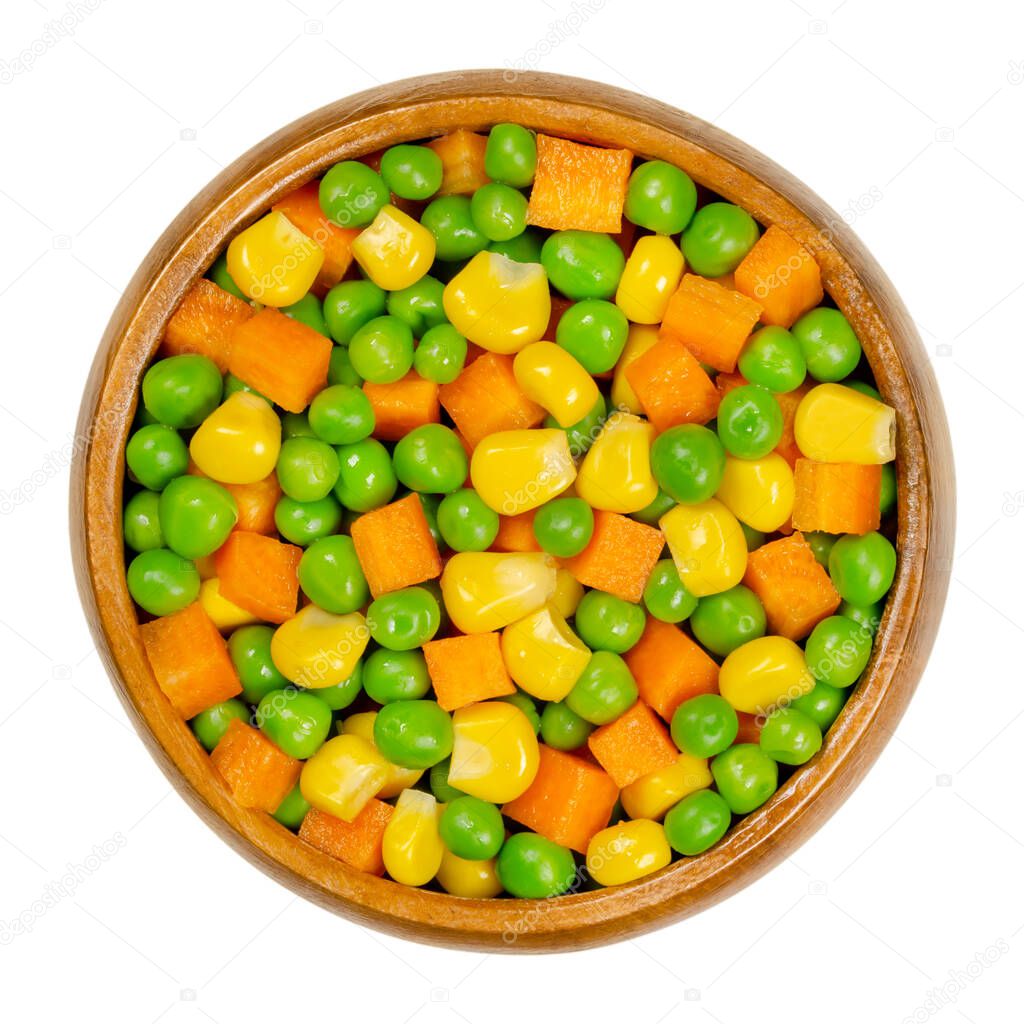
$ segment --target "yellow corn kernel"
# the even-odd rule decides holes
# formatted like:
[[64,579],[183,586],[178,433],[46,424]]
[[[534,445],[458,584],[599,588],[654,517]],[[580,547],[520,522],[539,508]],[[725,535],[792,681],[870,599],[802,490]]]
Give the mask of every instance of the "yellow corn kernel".
[[550,316],[550,292],[546,273],[540,264],[515,262],[502,254],[485,251],[475,255],[460,272],[451,279],[443,293],[444,310],[453,326],[469,340],[489,351],[508,354],[515,353],[544,336]]
[[720,669],[719,686],[721,695],[738,711],[762,715],[778,704],[787,704],[811,690],[816,683],[807,666],[803,650],[791,640],[778,636],[766,636],[746,642],[727,656]]
[[226,257],[228,273],[245,296],[266,306],[287,306],[301,299],[311,288],[323,264],[324,254],[319,245],[293,225],[282,212],[272,211],[234,237],[229,244]]
[[580,466],[576,482],[576,489],[579,496],[594,508],[625,514],[642,510],[658,496],[658,486],[651,471],[650,448],[655,436],[655,428],[648,422],[630,413],[616,412],[606,420]]
[[357,235],[352,245],[353,257],[373,283],[387,291],[403,289],[419,281],[428,271],[434,259],[436,248],[435,240],[431,232],[417,221],[394,206],[386,204],[379,210],[371,224]]
[[895,410],[870,396],[839,384],[825,383],[811,389],[797,407],[794,422],[794,433],[797,444],[804,456],[815,461],[866,464],[883,464],[895,459]]
[[534,729],[526,715],[518,708],[504,701],[484,701],[457,709],[452,718],[454,741],[449,773],[449,783],[455,788],[475,797],[498,804],[515,799],[531,785],[537,772],[539,763],[539,747]]
[[351,676],[369,641],[369,631],[363,616],[359,612],[336,616],[310,603],[276,629],[271,641],[271,658],[281,674],[296,685],[312,689],[337,685]]
[[665,536],[681,579],[690,593],[697,597],[703,597],[730,589],[741,581],[746,567],[747,547],[744,534],[737,519],[722,502],[713,498],[703,502],[690,505],[677,505],[662,517],[659,524]]
[[789,463],[776,452],[759,459],[743,459],[727,456],[722,479],[715,496],[739,520],[755,530],[768,533],[778,530],[789,518],[792,512],[795,497],[794,476]]
[[[397,796],[405,789],[415,786],[423,774],[423,769],[412,769],[401,767],[385,759],[389,770],[388,779],[376,795],[385,800]],[[349,715],[340,725],[339,733],[359,736],[377,749],[373,736],[373,730],[377,712],[371,711]]]
[[506,627],[501,638],[502,653],[508,672],[520,688],[535,698],[546,701],[560,701],[567,695],[589,662],[592,653],[574,633],[559,612],[549,604]]
[[239,391],[231,395],[201,423],[193,435],[189,447],[191,458],[204,474],[221,483],[246,484],[261,481],[274,471],[281,445],[281,427],[279,418],[266,400],[250,392]]
[[658,326],[630,324],[626,343],[614,370],[610,396],[612,406],[636,414],[642,413],[642,407],[625,375],[626,368],[657,342],[659,333]]
[[199,602],[220,632],[229,632],[237,627],[261,621],[259,617],[229,601],[220,594],[219,579],[213,577],[207,579],[200,585]]
[[662,235],[649,235],[638,239],[627,261],[615,295],[615,303],[630,321],[641,324],[660,324],[669,301],[679,284],[684,268],[684,257],[679,247],[669,237]]
[[489,434],[478,443],[471,458],[470,473],[472,484],[487,505],[502,515],[514,516],[538,507],[567,489],[576,478],[576,469],[570,450],[566,432],[557,428],[511,430]]
[[434,796],[422,790],[405,789],[398,798],[394,812],[384,830],[382,852],[385,868],[394,881],[411,886],[424,885],[436,876],[441,865],[445,849],[438,830],[440,809]]
[[585,417],[599,400],[600,393],[594,379],[567,350],[552,342],[543,340],[528,345],[516,355],[513,365],[513,372],[519,386],[528,397],[548,411],[562,427],[571,426]]
[[300,790],[305,799],[317,809],[350,822],[355,818],[371,798],[379,792],[388,775],[387,763],[374,746],[356,735],[341,735],[328,740],[304,765],[300,777]]
[[564,619],[572,618],[584,594],[584,588],[579,582],[567,569],[559,568],[556,571],[556,580],[555,589],[550,599],[550,603]]
[[556,571],[553,559],[543,553],[462,552],[455,555],[447,562],[440,581],[443,600],[452,622],[461,632],[469,634],[497,631],[543,606],[554,593],[556,584]]
[[621,790],[620,797],[623,808],[630,818],[662,819],[669,809],[690,793],[709,787],[713,780],[707,760],[681,753],[675,764],[646,774]]
[[595,881],[604,886],[620,885],[646,876],[671,863],[671,851],[661,824],[647,819],[637,819],[619,823],[597,833],[589,842],[586,860],[588,872]]
[[436,877],[441,886],[451,895],[475,899],[485,899],[495,897],[504,890],[497,873],[494,859],[475,861],[461,858],[445,849],[442,858],[441,865]]

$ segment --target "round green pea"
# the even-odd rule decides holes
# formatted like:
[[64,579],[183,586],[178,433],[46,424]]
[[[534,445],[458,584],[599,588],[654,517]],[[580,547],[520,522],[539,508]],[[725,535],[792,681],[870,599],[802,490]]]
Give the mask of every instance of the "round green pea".
[[522,711],[529,721],[535,733],[539,733],[541,723],[535,700],[520,689],[514,693],[496,698],[498,700],[512,705]]
[[165,546],[159,518],[159,493],[147,490],[142,490],[133,495],[126,504],[123,513],[123,531],[126,545],[137,553]]
[[383,178],[369,166],[358,161],[350,160],[340,162],[329,169],[321,180],[319,187],[319,205],[329,219],[342,227],[360,227],[370,223],[382,207],[390,201],[390,191]]
[[406,322],[394,316],[385,315],[375,318],[359,328],[351,340],[348,350],[353,369],[365,380],[378,384],[393,383],[406,375],[413,365],[414,347],[413,333]]
[[295,303],[281,308],[281,312],[311,328],[327,338],[331,336],[324,316],[322,304],[315,294],[309,292]]
[[644,610],[640,605],[628,602],[614,595],[596,590],[589,590],[584,595],[575,612],[575,625],[578,635],[589,648],[596,651],[608,651],[617,654],[625,653],[637,643],[644,630],[645,620]]
[[426,146],[403,144],[390,147],[381,157],[380,173],[391,192],[403,199],[422,201],[435,194],[441,186],[444,165],[436,152]]
[[546,703],[541,715],[541,726],[540,731],[543,742],[548,746],[561,751],[577,750],[585,744],[594,726],[571,710],[564,701]]
[[717,429],[720,440],[727,451],[736,457],[746,459],[758,459],[770,453],[777,445],[781,439],[783,428],[783,416],[778,402],[770,392],[763,388],[753,385],[745,385],[730,390],[723,398],[720,404],[717,419]]
[[650,615],[661,621],[675,624],[683,621],[690,617],[698,605],[698,599],[689,592],[679,575],[677,567],[671,557],[657,562],[646,584],[643,597],[645,605]]
[[315,396],[309,408],[308,417],[310,427],[316,437],[330,445],[348,445],[359,441],[372,434],[375,424],[375,418],[371,403],[361,388],[348,385],[340,384],[327,387]]
[[441,424],[431,423],[416,427],[399,440],[394,449],[393,460],[396,476],[401,483],[412,490],[430,493],[450,493],[460,488],[464,483],[469,470],[468,458],[464,447],[451,429]]
[[268,692],[288,687],[288,681],[277,669],[271,657],[271,642],[275,631],[273,627],[261,624],[241,626],[233,632],[228,641],[228,652],[242,685],[242,696],[249,704],[258,704]]
[[593,298],[576,302],[568,308],[560,319],[556,328],[556,343],[570,353],[591,374],[603,373],[612,369],[620,357],[628,335],[628,321],[620,309],[612,303],[603,299]]
[[443,550],[445,544],[437,523],[437,513],[442,497],[438,494],[430,493],[410,492],[416,493],[421,505],[432,537],[439,550]]
[[838,536],[818,531],[812,531],[804,534],[805,539],[810,547],[818,563],[827,569],[831,550]]
[[575,230],[553,232],[542,245],[541,261],[553,286],[567,298],[578,301],[588,299],[612,299],[625,266],[625,256],[616,242],[607,234]]
[[261,731],[285,753],[292,757],[303,760],[312,756],[328,738],[332,723],[332,713],[327,704],[310,691],[287,688],[270,691],[261,699],[256,710],[255,719]]
[[187,559],[198,559],[210,554],[222,545],[238,521],[238,509],[234,496],[224,487],[210,478],[187,475],[173,479],[159,496],[159,521],[167,546],[177,554]]
[[497,857],[496,868],[501,883],[512,896],[530,899],[542,899],[561,895],[571,888],[577,880],[576,866],[571,851],[535,833],[524,832],[508,837]]
[[711,848],[724,836],[730,825],[732,816],[728,803],[719,793],[709,789],[705,789],[690,794],[668,811],[664,820],[665,836],[672,849],[685,856],[695,856]]
[[723,202],[713,202],[696,211],[681,238],[681,245],[689,270],[703,277],[715,278],[733,272],[759,238],[759,228],[749,213],[734,204]]
[[451,755],[454,737],[451,716],[432,700],[403,700],[384,705],[377,714],[374,724],[374,742],[383,756],[394,764],[411,769],[428,769]]
[[827,307],[819,307],[805,314],[792,326],[791,333],[802,348],[809,375],[819,382],[835,382],[843,380],[856,368],[861,356],[861,347],[856,335],[846,319],[838,310]]
[[363,379],[356,371],[352,363],[348,348],[337,344],[332,350],[330,356],[327,377],[327,383],[332,386],[338,384],[358,387],[362,385]]
[[854,684],[864,670],[871,655],[873,635],[868,628],[843,615],[833,615],[819,622],[812,631],[806,642],[805,652],[808,668],[815,679],[839,688],[845,688]]
[[532,132],[517,124],[504,123],[493,126],[488,135],[484,163],[486,175],[494,181],[518,188],[523,188],[531,184],[535,173],[537,157],[536,141]]
[[882,401],[881,395],[877,388],[867,382],[860,380],[846,380],[843,385],[870,397],[877,401]]
[[436,245],[436,259],[444,261],[458,261],[468,259],[485,248],[489,240],[477,226],[472,215],[470,198],[458,195],[449,195],[434,199],[421,214],[421,223],[433,234]]
[[437,599],[428,589],[413,586],[383,594],[370,604],[366,617],[371,637],[382,647],[396,651],[412,650],[431,640],[440,627],[440,611]]
[[372,320],[385,314],[386,310],[387,293],[371,281],[363,279],[340,282],[328,292],[323,302],[323,312],[330,335],[338,345],[347,346],[360,328]]
[[155,548],[136,555],[129,565],[127,572],[127,585],[133,600],[146,611],[155,616],[169,615],[186,607],[198,597],[201,581],[194,563],[167,548]]
[[132,435],[126,447],[126,463],[133,476],[145,487],[153,491],[161,491],[170,481],[186,472],[189,460],[188,449],[184,441],[174,428],[158,423],[153,423],[141,427]]
[[337,448],[340,466],[338,479],[333,492],[344,507],[360,513],[369,511],[388,503],[394,495],[398,483],[393,467],[390,453],[380,442],[371,438]]
[[566,497],[550,500],[538,509],[533,522],[533,534],[543,550],[559,558],[568,558],[580,553],[589,543],[593,533],[594,523],[593,510],[584,500],[576,497]]
[[778,770],[776,762],[755,744],[744,743],[732,746],[715,757],[711,765],[711,771],[719,792],[734,814],[746,814],[765,803],[775,792],[778,782]]
[[630,175],[624,207],[625,216],[634,224],[662,235],[677,234],[685,229],[693,217],[697,201],[696,185],[687,174],[673,165],[657,159],[641,163]]
[[472,796],[461,796],[446,805],[439,822],[440,837],[450,852],[466,860],[487,860],[497,855],[505,840],[505,830],[503,818],[499,809],[493,804]]
[[809,716],[791,705],[772,712],[761,729],[759,743],[761,750],[776,762],[794,766],[805,764],[820,749],[822,742],[822,733],[818,724]]
[[661,518],[676,505],[675,500],[663,490],[659,488],[658,494],[648,506],[632,514],[631,518],[649,525],[657,526]]
[[847,692],[818,680],[811,691],[796,698],[790,702],[789,707],[801,712],[817,724],[822,733],[828,730],[837,718],[846,701]]
[[895,509],[897,497],[897,483],[895,465],[891,463],[887,463],[882,466],[880,494],[880,516],[885,517]]
[[363,691],[363,681],[364,661],[360,659],[352,673],[348,678],[336,684],[326,687],[310,688],[311,692],[325,703],[333,711],[339,711],[348,708]]
[[866,605],[854,604],[844,600],[837,609],[837,613],[851,619],[866,629],[873,637],[879,628],[884,610],[884,602],[880,601]]
[[183,354],[162,359],[150,366],[142,380],[142,396],[146,409],[161,423],[177,429],[185,429],[198,426],[220,403],[223,389],[222,375],[212,360],[198,354]]
[[223,394],[222,396],[225,400],[232,395],[239,392],[243,392],[258,395],[268,401],[268,404],[273,404],[264,396],[238,377],[230,372],[224,375],[223,382]]
[[338,500],[332,494],[313,502],[299,502],[292,498],[284,497],[277,502],[274,515],[276,528],[283,538],[291,543],[301,546],[306,546],[321,537],[325,537],[336,532],[342,522],[342,508]]
[[869,605],[881,600],[891,587],[895,574],[897,557],[895,549],[889,540],[875,530],[861,536],[847,535],[840,537],[833,546],[829,556],[829,573],[836,588],[843,599],[857,605]]
[[370,591],[358,559],[352,539],[346,535],[338,534],[315,540],[302,555],[298,567],[298,580],[303,593],[317,606],[331,613],[340,615],[354,612],[370,601]]
[[387,313],[398,318],[406,323],[412,331],[415,337],[420,337],[429,329],[448,322],[443,307],[444,284],[437,278],[427,275],[413,284],[403,289],[388,293],[387,304]]
[[527,227],[522,233],[508,240],[491,242],[487,247],[489,251],[499,253],[516,262],[525,263],[541,263],[542,246],[546,236],[536,228]]
[[296,784],[272,815],[279,823],[292,830],[298,830],[311,806],[302,795],[300,785]]
[[450,383],[458,377],[464,366],[468,351],[467,340],[452,325],[444,323],[430,328],[424,333],[414,353],[414,369],[424,379],[440,384]]
[[287,412],[281,418],[281,429],[282,441],[297,437],[315,438],[316,434],[310,425],[307,413],[295,413]]
[[627,665],[619,655],[610,651],[596,650],[565,700],[566,705],[577,715],[593,725],[603,725],[617,718],[631,707],[638,698],[637,685]]
[[604,395],[600,395],[587,415],[572,425],[563,428],[553,416],[547,415],[544,420],[544,427],[554,429],[563,429],[567,436],[571,456],[575,459],[580,457],[587,452],[599,435],[606,417],[607,407]]
[[429,774],[429,784],[431,792],[439,803],[449,803],[465,794],[449,784],[448,779],[450,768],[450,758],[446,758],[431,767]]
[[233,719],[247,721],[250,714],[248,706],[238,698],[231,698],[202,711],[190,720],[189,725],[204,749],[211,752],[217,745]]
[[764,544],[766,537],[765,533],[755,530],[746,523],[740,522],[740,526],[744,536],[748,552],[755,550]]
[[419,650],[392,651],[381,647],[366,659],[363,674],[363,687],[370,698],[379,704],[385,705],[399,701],[420,699],[426,696],[430,689],[431,683],[424,656]]
[[486,551],[496,538],[500,524],[499,516],[483,500],[474,489],[462,489],[446,495],[442,500],[437,511],[437,524],[442,537],[449,547],[458,552],[467,551]]
[[340,469],[338,454],[329,444],[316,438],[296,437],[284,441],[280,449],[276,470],[281,488],[287,496],[299,501],[308,502],[320,500],[330,494],[338,480]]
[[506,241],[519,235],[526,229],[527,198],[518,190],[508,185],[496,182],[492,182],[477,189],[471,199],[471,215],[476,228],[490,241]]
[[725,591],[701,598],[690,618],[690,625],[695,637],[705,648],[722,658],[749,641],[764,636],[767,628],[766,615],[763,605],[755,593],[740,583]]
[[722,697],[717,694],[700,694],[681,703],[671,718],[671,736],[679,750],[695,758],[713,757],[730,747],[735,741],[739,727],[738,717],[732,706]]
[[726,462],[725,450],[721,441],[714,431],[697,424],[683,424],[668,428],[655,438],[650,451],[651,470],[661,490],[677,502],[688,504],[703,502],[712,497],[720,485]]
[[766,326],[753,333],[744,345],[738,360],[739,371],[751,384],[759,385],[775,393],[787,393],[799,387],[805,379],[807,367],[802,347],[795,337],[782,326]]
[[221,288],[238,298],[248,302],[248,299],[241,291],[227,270],[227,262],[226,251],[215,260],[208,273],[208,277]]

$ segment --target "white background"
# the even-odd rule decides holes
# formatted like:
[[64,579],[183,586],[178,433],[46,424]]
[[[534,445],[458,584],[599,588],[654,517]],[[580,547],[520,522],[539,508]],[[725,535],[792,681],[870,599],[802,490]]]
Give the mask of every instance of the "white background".
[[[70,15],[62,0],[5,0],[0,13],[0,318],[0,399],[3,676],[0,689],[0,987],[6,1020],[251,1021],[287,1014],[290,1019],[503,1022],[559,1008],[574,1020],[740,1024],[760,1020],[1003,1022],[1015,1016],[1024,957],[1021,642],[1024,470],[1021,464],[1024,183],[1019,136],[1024,118],[1024,23],[1019,6],[1004,1],[776,0],[701,4],[627,0],[412,3],[359,0],[180,0],[166,4],[108,0]],[[851,221],[904,295],[941,384],[955,441],[959,490],[958,539],[943,633],[910,711],[876,767],[826,828],[762,881],[699,918],[598,952],[514,959],[427,948],[367,932],[293,897],[224,846],[174,794],[127,723],[91,644],[73,584],[67,540],[67,465],[80,393],[104,324],[133,271],[169,220],[220,168],[295,116],[381,81],[464,66],[531,67],[589,77],[649,94],[717,123],[789,168]],[[53,896],[69,866],[82,879],[72,894]],[[71,33],[43,41],[50,21],[66,15]],[[12,938],[6,924],[21,915],[32,930]],[[30,69],[12,63],[34,47]]]

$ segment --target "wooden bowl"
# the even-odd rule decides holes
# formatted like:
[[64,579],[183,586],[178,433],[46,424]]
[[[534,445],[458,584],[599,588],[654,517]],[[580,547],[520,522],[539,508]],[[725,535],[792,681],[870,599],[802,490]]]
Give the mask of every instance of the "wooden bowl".
[[[279,131],[228,167],[185,208],[151,250],[119,302],[97,353],[81,406],[71,497],[71,528],[78,585],[93,635],[121,701],[163,772],[208,824],[247,859],[295,892],[350,919],[405,937],[462,948],[525,951],[573,950],[626,938],[698,912],[755,880],[803,842],[831,815],[881,752],[910,700],[935,637],[947,588],[954,524],[954,480],[948,431],[937,386],[910,317],[884,274],[843,220],[810,191],[765,157],[700,119],[633,93],[578,79],[535,73],[478,71],[427,76],[376,88],[322,108]],[[714,849],[632,884],[544,901],[471,900],[405,887],[351,869],[299,840],[269,816],[237,807],[192,733],[161,694],[146,660],[126,583],[121,521],[124,451],[144,370],[154,354],[171,311],[234,234],[262,214],[276,199],[342,159],[353,158],[395,143],[432,137],[458,127],[481,129],[509,120],[549,133],[635,151],[682,166],[698,183],[749,210],[763,225],[778,224],[817,256],[827,290],[854,326],[885,399],[898,414],[898,570],[868,669],[814,760],[791,776],[768,803],[743,819]]]

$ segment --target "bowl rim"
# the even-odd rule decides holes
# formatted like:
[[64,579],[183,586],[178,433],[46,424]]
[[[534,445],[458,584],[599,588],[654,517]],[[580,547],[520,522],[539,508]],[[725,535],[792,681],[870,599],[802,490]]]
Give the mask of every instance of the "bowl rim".
[[[129,717],[167,778],[212,829],[257,867],[301,896],[353,920],[402,937],[458,948],[520,952],[579,949],[628,938],[703,910],[762,876],[821,827],[880,755],[913,694],[936,635],[948,586],[955,514],[952,450],[939,390],[911,318],[891,283],[846,222],[803,184],[755,150],[707,122],[642,95],[582,79],[537,72],[478,70],[425,75],[369,89],[303,116],[259,143],[216,176],[175,218],[143,260],[110,318],[86,384],[78,420],[70,496],[72,554],[79,592],[97,649]],[[278,198],[340,160],[457,128],[479,129],[512,120],[536,129],[668,160],[681,166],[699,183],[750,211],[763,225],[778,224],[816,255],[827,291],[857,331],[883,397],[898,410],[898,568],[868,668],[815,758],[787,780],[767,803],[741,820],[713,849],[624,886],[541,900],[473,900],[407,887],[354,870],[296,838],[268,815],[237,807],[194,736],[160,692],[146,659],[127,587],[121,529],[123,450],[134,415],[140,378],[157,347],[166,321],[189,286],[207,270],[227,239],[267,209]]]

